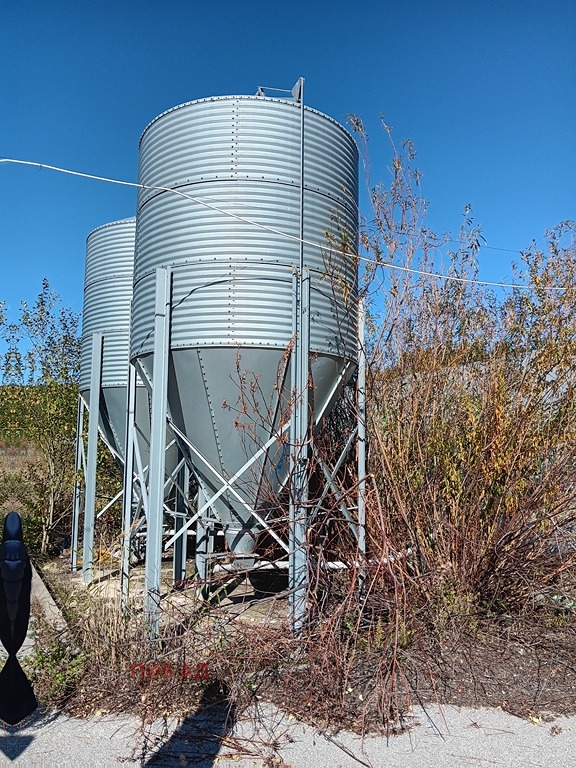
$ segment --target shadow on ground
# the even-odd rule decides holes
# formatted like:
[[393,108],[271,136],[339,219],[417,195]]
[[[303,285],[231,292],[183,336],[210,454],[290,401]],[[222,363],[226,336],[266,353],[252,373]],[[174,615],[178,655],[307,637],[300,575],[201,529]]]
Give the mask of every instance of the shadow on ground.
[[236,722],[236,710],[230,699],[226,690],[222,690],[219,684],[215,683],[206,689],[195,713],[184,720],[181,724],[153,755],[147,756],[145,745],[141,759],[141,765],[168,768],[185,765],[196,766],[196,768],[211,768],[222,747],[223,740],[232,730]]
[[9,725],[0,720],[0,758],[5,757],[12,761],[18,760],[37,737],[35,731],[56,721],[58,715],[55,711],[50,711],[40,708],[16,725]]

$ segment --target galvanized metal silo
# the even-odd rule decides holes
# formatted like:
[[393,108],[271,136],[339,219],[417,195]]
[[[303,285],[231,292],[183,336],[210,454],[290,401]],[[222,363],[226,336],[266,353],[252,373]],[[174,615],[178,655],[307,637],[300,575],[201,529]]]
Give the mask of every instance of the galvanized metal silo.
[[[313,384],[313,409],[316,416],[328,412],[338,391],[352,371],[357,356],[356,267],[353,257],[331,252],[325,235],[330,230],[355,253],[358,227],[358,155],[354,140],[340,124],[323,114],[291,100],[254,96],[229,96],[189,102],[163,113],[148,125],[140,140],[139,191],[130,354],[153,379],[156,267],[170,267],[172,275],[168,403],[171,419],[193,447],[183,446],[207,496],[221,495],[212,504],[224,527],[229,548],[239,555],[251,553],[269,500],[286,473],[286,452],[282,439],[275,440],[286,421],[290,394],[289,348],[293,340],[294,273],[302,259],[310,275],[310,371]],[[236,494],[222,488],[222,481],[232,479],[251,457],[258,457],[236,485]]]
[[99,416],[100,428],[110,446],[120,459],[124,459],[126,444],[126,393],[128,377],[130,327],[136,219],[130,218],[105,224],[92,231],[87,237],[81,355],[80,388],[81,395],[91,408],[90,398],[92,347],[93,333],[102,334],[101,369]]
[[[92,576],[92,559],[95,513],[95,499],[98,431],[120,464],[125,464],[125,497],[126,557],[129,553],[132,524],[132,490],[137,496],[136,515],[140,514],[150,455],[150,392],[136,376],[130,376],[129,352],[136,218],[129,218],[105,224],[92,231],[87,237],[81,352],[80,390],[81,406],[77,438],[79,447],[82,442],[83,402],[88,406],[90,417],[85,465],[82,461],[83,450],[77,452],[77,469],[85,469],[84,536],[83,568],[85,581],[90,583]],[[166,453],[164,466],[170,477],[163,487],[166,498],[172,493],[178,461],[178,452],[171,434],[165,432],[163,446]],[[133,427],[128,435],[129,385],[133,387]],[[76,492],[73,526],[76,540],[81,500]],[[132,452],[136,449],[139,461],[134,464]],[[136,478],[137,488],[131,488]]]

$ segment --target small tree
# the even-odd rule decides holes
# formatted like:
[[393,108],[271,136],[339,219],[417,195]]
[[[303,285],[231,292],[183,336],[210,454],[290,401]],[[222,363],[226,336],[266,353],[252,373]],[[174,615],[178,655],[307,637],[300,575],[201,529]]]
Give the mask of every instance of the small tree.
[[39,546],[42,553],[47,553],[53,535],[64,519],[69,518],[74,470],[74,454],[80,356],[80,341],[78,335],[79,315],[61,306],[61,299],[50,287],[46,277],[37,298],[31,307],[24,301],[21,306],[19,324],[10,324],[4,332],[8,347],[4,362],[4,383],[0,408],[0,418],[3,433],[12,441],[23,441],[34,445],[35,451],[18,473],[18,483],[12,478],[11,488],[20,505],[37,520],[41,531]]

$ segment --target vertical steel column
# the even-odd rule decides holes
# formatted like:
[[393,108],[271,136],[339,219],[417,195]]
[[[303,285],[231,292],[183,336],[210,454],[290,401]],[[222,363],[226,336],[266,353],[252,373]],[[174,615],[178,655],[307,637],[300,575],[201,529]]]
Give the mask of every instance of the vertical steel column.
[[164,490],[167,406],[171,286],[171,272],[169,268],[156,268],[155,318],[154,327],[154,350],[151,419],[150,454],[148,477],[149,486],[145,570],[145,598],[144,611],[154,635],[159,635],[159,606],[161,586],[161,561]]
[[293,631],[297,636],[301,632],[306,616],[306,601],[308,582],[307,553],[307,540],[309,437],[308,362],[309,354],[309,307],[310,285],[308,270],[306,270],[303,279],[297,278],[295,282],[297,331],[295,341],[295,349],[292,364],[292,390],[294,399],[290,429],[291,457],[291,485],[289,513],[289,604]]
[[294,344],[291,367],[293,404],[290,427],[291,454],[290,459],[291,481],[289,515],[289,605],[293,633],[299,635],[303,627],[307,609],[306,601],[308,584],[306,537],[307,525],[309,434],[309,400],[308,396],[310,280],[308,271],[304,266],[304,86],[304,79],[300,78],[293,91],[300,104],[301,115],[300,126],[300,229],[299,268],[294,280],[293,326]]
[[127,409],[123,487],[123,551],[121,575],[121,595],[122,607],[126,607],[129,589],[129,579],[130,557],[132,534],[132,513],[134,470],[134,443],[136,392],[136,370],[133,364],[129,363],[128,370]]
[[83,442],[84,416],[85,408],[83,399],[79,396],[78,401],[76,442],[75,471],[73,503],[73,510],[71,540],[71,570],[77,570],[78,545],[79,531],[79,525],[82,491],[79,475],[83,467],[83,458],[84,446]]
[[[203,599],[207,599],[209,592],[207,585],[208,577],[208,566],[209,558],[213,551],[214,541],[213,523],[208,520],[206,513],[199,516],[196,522],[196,538],[195,561],[197,576],[202,585],[200,591]],[[206,502],[206,496],[199,482],[197,497],[197,510],[201,510]]]
[[[183,527],[185,523],[184,515],[188,513],[188,502],[190,475],[190,470],[185,460],[178,474],[176,489],[176,510],[177,514],[174,519],[174,534],[177,534]],[[187,534],[185,533],[178,537],[174,543],[173,564],[173,582],[183,581],[186,577],[187,543]],[[182,460],[182,453],[179,458]]]
[[360,299],[358,306],[358,364],[357,397],[358,424],[357,437],[357,459],[358,493],[357,505],[358,509],[358,543],[360,567],[359,574],[359,594],[361,601],[365,595],[366,569],[366,524],[365,503],[366,481],[366,366],[365,343],[365,313],[364,300]]
[[93,557],[97,458],[99,410],[101,387],[103,337],[102,333],[93,333],[92,338],[92,348],[90,382],[90,397],[88,439],[86,463],[85,503],[83,549],[82,567],[84,584],[91,584],[93,577]]

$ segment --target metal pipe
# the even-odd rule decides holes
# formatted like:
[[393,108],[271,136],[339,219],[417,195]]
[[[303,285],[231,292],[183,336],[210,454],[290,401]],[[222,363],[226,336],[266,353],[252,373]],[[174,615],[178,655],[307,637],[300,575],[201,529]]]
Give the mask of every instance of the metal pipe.
[[[319,564],[320,569],[333,570],[347,570],[351,568],[360,569],[365,568],[367,562],[371,565],[386,565],[402,559],[412,554],[412,549],[408,548],[405,552],[400,553],[396,556],[384,557],[378,560],[372,559],[368,561],[363,560],[359,560],[349,563],[342,561],[326,561]],[[246,570],[252,571],[265,570],[288,570],[290,566],[290,561],[285,560],[281,561],[262,561]],[[212,567],[213,573],[226,572],[234,573],[240,570],[234,563],[228,564],[217,564]]]

